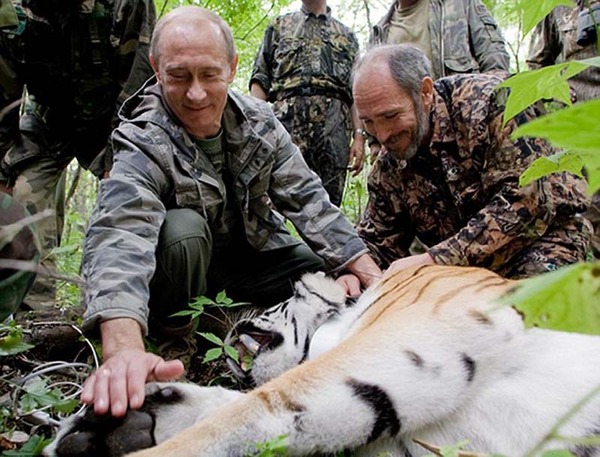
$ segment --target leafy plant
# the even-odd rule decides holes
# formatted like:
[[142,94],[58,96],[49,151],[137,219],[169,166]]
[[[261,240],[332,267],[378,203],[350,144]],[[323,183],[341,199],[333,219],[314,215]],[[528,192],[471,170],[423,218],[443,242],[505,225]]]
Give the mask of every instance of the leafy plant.
[[[213,307],[220,310],[229,309],[247,305],[247,302],[235,302],[227,296],[224,290],[217,294],[214,300],[204,296],[197,297],[194,301],[189,304],[190,309],[181,311],[173,314],[173,316],[188,316],[194,319],[198,319],[205,313],[208,315],[206,308]],[[204,356],[203,363],[213,361],[226,354],[238,362],[239,358],[236,350],[232,346],[228,345],[220,338],[213,333],[201,332],[197,333],[218,347],[208,349]],[[217,318],[212,313],[212,317]]]
[[249,457],[284,457],[288,455],[287,452],[288,447],[287,440],[287,435],[282,435],[274,439],[263,443],[256,444],[256,452],[250,455]]
[[30,457],[42,455],[43,450],[53,439],[47,439],[42,436],[38,435],[33,435],[20,449],[16,450],[9,450],[5,451],[0,455],[3,457]]
[[234,347],[228,345],[220,338],[212,333],[199,332],[199,335],[203,337],[218,347],[207,350],[204,356],[203,363],[206,363],[217,359],[226,354],[237,362],[239,361],[239,357],[237,352]]
[[[581,263],[525,280],[514,292],[503,299],[503,303],[511,303],[523,314],[526,326],[530,327],[534,326],[559,330],[600,335],[600,308],[597,303],[600,289],[600,260],[592,263]],[[548,307],[548,303],[552,303],[552,308]]]
[[77,399],[64,399],[62,393],[59,389],[53,389],[48,386],[46,380],[40,377],[33,380],[24,387],[25,392],[22,396],[19,403],[20,409],[25,412],[31,412],[38,409],[45,409],[50,408],[57,412],[68,414],[74,411],[79,403]]
[[8,325],[0,324],[0,356],[9,356],[24,352],[34,347],[34,346],[23,341],[23,328],[12,320]]

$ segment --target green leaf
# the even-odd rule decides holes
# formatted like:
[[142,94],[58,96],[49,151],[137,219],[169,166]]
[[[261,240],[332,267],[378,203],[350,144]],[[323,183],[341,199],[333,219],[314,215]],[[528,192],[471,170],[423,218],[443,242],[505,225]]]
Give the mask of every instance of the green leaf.
[[9,356],[24,352],[36,346],[24,342],[22,339],[22,335],[18,334],[11,334],[0,338],[0,356]]
[[218,337],[212,333],[207,333],[199,332],[200,335],[209,341],[219,346],[223,346],[224,342]]
[[583,162],[588,174],[589,193],[593,193],[600,188],[600,128],[598,128],[598,119],[600,119],[600,100],[591,100],[593,101],[582,102],[534,120],[519,127],[513,134],[514,138],[526,136],[544,138],[555,146],[566,150],[573,154],[579,155]]
[[563,102],[568,105],[571,105],[570,90],[567,80],[571,77],[588,68],[589,66],[578,61],[571,61],[546,67],[536,70],[528,71],[524,71],[515,75],[498,85],[498,88],[506,87],[510,88],[510,94],[507,100],[503,119],[504,124],[524,110],[539,100],[544,99],[556,99]]
[[199,305],[197,309],[193,310],[185,310],[174,313],[170,315],[171,317],[184,316],[193,316],[194,318],[199,316],[200,315],[204,312],[204,308]]
[[80,404],[78,400],[76,399],[71,399],[67,400],[63,400],[53,406],[53,409],[57,412],[64,414],[69,414],[73,412],[79,405]]
[[566,171],[583,177],[582,170],[584,163],[581,156],[566,152],[559,153],[545,157],[540,157],[533,162],[523,173],[519,179],[519,185],[524,186],[541,177],[552,173]]
[[43,450],[53,439],[46,439],[39,435],[34,435],[18,450],[10,450],[2,452],[2,457],[27,457],[40,456]]
[[522,12],[523,28],[523,37],[529,33],[539,22],[557,6],[562,5],[573,6],[573,3],[569,0],[519,0],[516,6],[516,8]]
[[561,450],[549,450],[542,453],[541,457],[574,457],[574,454],[569,451],[565,449]]
[[209,298],[204,296],[199,296],[201,297],[196,297],[194,301],[191,302],[189,306],[192,308],[196,309],[201,308],[206,305],[208,305],[212,306],[216,305],[215,301]]
[[600,335],[600,302],[598,298],[600,294],[600,260],[593,263],[581,263],[565,267],[559,270],[528,279],[522,281],[519,287],[512,293],[505,297],[501,301],[512,305],[523,314],[526,327],[538,327],[564,331]]
[[222,354],[223,352],[221,348],[220,347],[218,348],[213,348],[208,350],[205,354],[203,361],[203,363],[206,363],[219,358]]
[[231,358],[237,362],[239,362],[239,355],[236,349],[233,347],[229,345],[224,345],[223,347],[227,355]]
[[217,304],[222,305],[229,305],[233,303],[233,300],[227,297],[225,290],[222,290],[222,291],[218,293],[215,300]]

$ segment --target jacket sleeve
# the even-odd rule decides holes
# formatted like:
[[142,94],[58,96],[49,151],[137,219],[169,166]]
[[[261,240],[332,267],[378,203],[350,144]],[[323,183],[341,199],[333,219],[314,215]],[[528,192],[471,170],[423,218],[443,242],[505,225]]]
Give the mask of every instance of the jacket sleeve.
[[153,0],[117,0],[114,7],[112,35],[111,39],[119,43],[117,55],[117,73],[121,90],[117,101],[118,107],[142,86],[145,81],[152,76],[153,72],[149,62],[149,47],[154,27],[156,23],[156,12]]
[[560,44],[555,22],[552,13],[544,18],[541,22],[537,24],[531,38],[529,54],[526,61],[529,69],[532,70],[555,64],[557,59],[560,54]]
[[409,255],[409,247],[415,236],[408,214],[400,198],[395,197],[397,187],[394,183],[393,172],[389,168],[394,167],[387,164],[388,160],[382,156],[377,159],[369,175],[368,182],[368,192],[369,198],[362,217],[357,226],[358,233],[367,246],[371,254],[381,268],[385,269],[395,260]]
[[269,194],[276,208],[293,223],[298,232],[316,254],[323,258],[330,270],[338,270],[361,255],[367,252],[367,248],[358,236],[354,228],[339,209],[332,204],[319,178],[306,164],[298,148],[293,144],[289,135],[281,123],[276,120],[275,125],[276,130],[275,161],[272,171],[271,185]]
[[497,24],[483,3],[479,0],[468,0],[469,27],[471,46],[476,59],[481,73],[494,72],[508,76],[510,69],[510,59],[506,48],[504,39]]
[[[110,319],[126,317],[134,319],[147,331],[149,283],[155,269],[155,253],[159,231],[166,213],[160,195],[166,192],[167,178],[159,167],[153,162],[127,137],[132,138],[120,128],[115,131],[113,139],[117,153],[110,177],[101,181],[96,207],[92,216],[85,238],[82,271],[86,286],[84,302],[86,306],[83,328],[87,331],[94,330],[99,322]],[[156,146],[146,137],[148,147]]]
[[254,83],[258,83],[263,89],[268,96],[272,83],[272,70],[274,47],[273,37],[274,33],[274,25],[270,24],[265,31],[262,42],[255,59],[249,85],[250,86]]
[[496,268],[508,261],[513,256],[544,234],[556,214],[557,202],[552,193],[553,180],[558,178],[548,176],[535,181],[523,187],[519,187],[519,178],[522,173],[537,157],[555,152],[543,139],[527,138],[512,140],[510,136],[518,126],[530,120],[535,116],[534,111],[530,108],[508,122],[504,128],[502,124],[502,110],[495,110],[495,114],[483,122],[488,124],[489,141],[479,145],[485,151],[482,173],[482,191],[489,196],[487,205],[474,214],[464,227],[453,236],[431,248],[429,252],[437,263],[441,264],[482,266],[488,268]]

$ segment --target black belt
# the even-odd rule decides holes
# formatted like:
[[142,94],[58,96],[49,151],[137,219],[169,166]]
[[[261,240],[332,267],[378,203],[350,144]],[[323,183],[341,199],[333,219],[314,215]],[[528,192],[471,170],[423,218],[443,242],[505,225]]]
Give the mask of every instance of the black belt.
[[275,100],[282,100],[293,97],[304,96],[322,96],[339,99],[351,106],[352,104],[352,100],[346,92],[330,88],[326,88],[307,86],[302,87],[298,87],[281,91],[275,96]]

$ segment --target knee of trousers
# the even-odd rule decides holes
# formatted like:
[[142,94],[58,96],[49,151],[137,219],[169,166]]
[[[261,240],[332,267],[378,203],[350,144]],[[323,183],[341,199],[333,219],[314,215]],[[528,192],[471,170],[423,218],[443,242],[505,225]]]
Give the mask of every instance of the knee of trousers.
[[160,231],[157,251],[157,255],[164,258],[173,256],[178,257],[180,253],[185,252],[190,258],[205,259],[210,259],[212,248],[212,235],[207,220],[201,215],[192,209],[186,208],[176,208],[168,211]]

